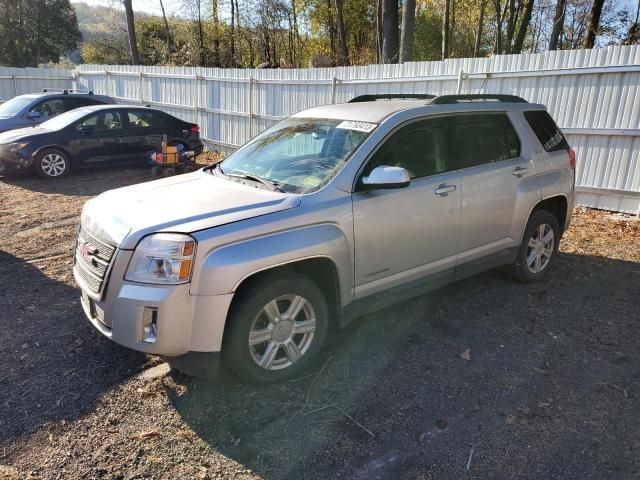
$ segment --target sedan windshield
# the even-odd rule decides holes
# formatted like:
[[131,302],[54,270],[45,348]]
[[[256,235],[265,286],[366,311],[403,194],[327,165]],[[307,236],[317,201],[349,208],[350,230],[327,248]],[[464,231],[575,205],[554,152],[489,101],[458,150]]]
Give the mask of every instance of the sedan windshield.
[[15,116],[19,113],[33,101],[33,97],[23,96],[18,96],[0,105],[0,118],[10,118]]
[[356,149],[377,125],[370,123],[346,121],[331,119],[318,119],[290,117],[280,122],[252,140],[221,163],[219,169],[225,175],[250,179],[260,179],[273,185],[279,190],[290,193],[310,193],[319,189],[330,181],[341,169]]
[[82,108],[78,108],[56,116],[53,118],[40,124],[40,127],[53,131],[55,130],[59,130],[66,127],[76,121],[80,119],[92,111]]

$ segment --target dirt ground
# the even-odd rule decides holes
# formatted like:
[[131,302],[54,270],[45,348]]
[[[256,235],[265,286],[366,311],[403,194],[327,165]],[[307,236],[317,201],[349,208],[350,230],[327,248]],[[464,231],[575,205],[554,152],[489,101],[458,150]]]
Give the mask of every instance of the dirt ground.
[[577,209],[574,223],[562,242],[561,254],[548,283],[527,286],[512,282],[499,271],[486,273],[355,321],[336,337],[310,376],[267,388],[241,386],[229,374],[216,381],[193,380],[174,373],[152,375],[160,360],[124,349],[104,338],[84,320],[71,272],[71,252],[80,209],[88,198],[110,188],[151,180],[147,170],[110,170],[72,175],[55,183],[34,178],[0,179],[0,479],[151,479],[204,478],[495,479],[625,479],[640,478],[640,222],[632,217]]

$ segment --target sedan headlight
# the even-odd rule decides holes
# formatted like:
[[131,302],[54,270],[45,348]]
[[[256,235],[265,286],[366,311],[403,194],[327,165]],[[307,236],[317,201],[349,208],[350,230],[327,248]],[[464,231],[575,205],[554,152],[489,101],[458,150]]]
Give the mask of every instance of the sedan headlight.
[[8,148],[11,153],[18,152],[30,144],[27,142],[19,142],[17,143],[12,143],[8,144]]
[[187,283],[190,279],[196,243],[191,236],[180,234],[160,233],[145,237],[138,245],[125,275],[126,280],[145,283],[158,284],[176,284]]

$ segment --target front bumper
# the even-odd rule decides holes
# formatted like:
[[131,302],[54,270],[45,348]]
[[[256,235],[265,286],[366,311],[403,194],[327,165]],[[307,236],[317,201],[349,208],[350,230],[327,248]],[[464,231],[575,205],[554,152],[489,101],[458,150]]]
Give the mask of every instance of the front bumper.
[[[140,284],[123,280],[132,251],[117,250],[115,254],[114,262],[102,297],[95,296],[85,287],[74,266],[74,276],[82,291],[81,302],[85,314],[93,326],[105,336],[117,343],[131,349],[151,354],[176,358],[196,352],[201,353],[214,353],[220,351],[226,317],[233,295],[195,296],[189,293],[189,284],[162,286]],[[150,309],[155,311],[156,325],[155,342],[145,341],[144,325]]]
[[0,145],[0,175],[27,170],[33,166],[33,157],[26,152],[22,151],[17,152],[9,150],[8,145]]

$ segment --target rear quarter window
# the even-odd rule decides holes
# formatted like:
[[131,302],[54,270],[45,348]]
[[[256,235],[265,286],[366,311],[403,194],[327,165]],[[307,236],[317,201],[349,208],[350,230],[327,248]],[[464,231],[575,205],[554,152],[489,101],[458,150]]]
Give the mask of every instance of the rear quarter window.
[[550,152],[569,149],[569,145],[561,131],[547,111],[541,110],[529,111],[524,112],[524,116],[545,151]]

